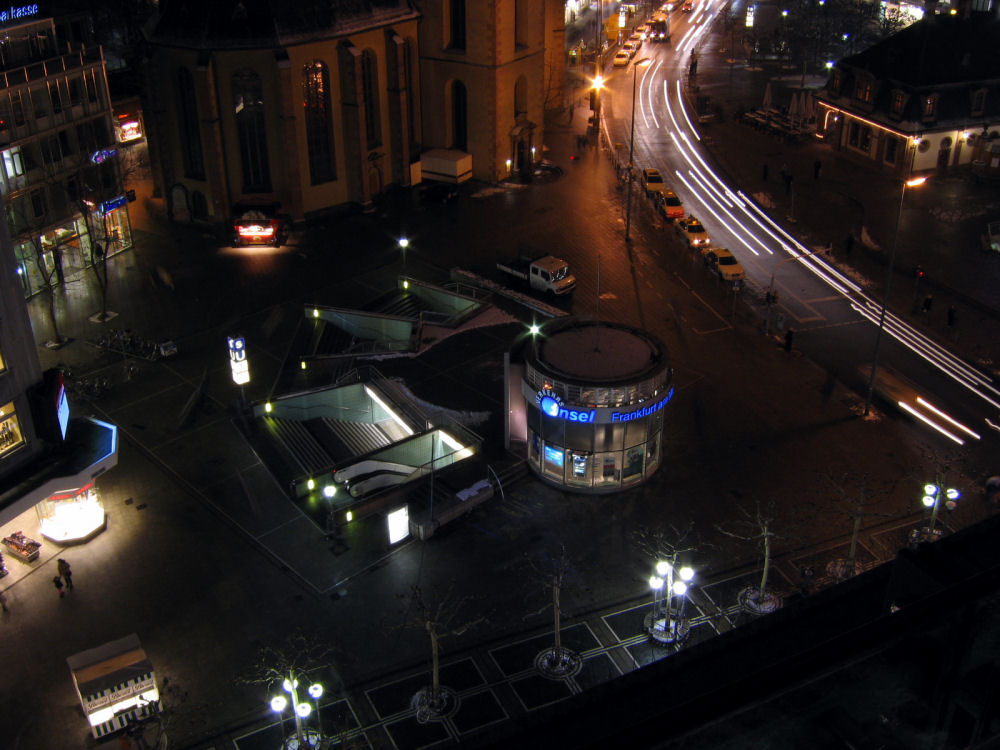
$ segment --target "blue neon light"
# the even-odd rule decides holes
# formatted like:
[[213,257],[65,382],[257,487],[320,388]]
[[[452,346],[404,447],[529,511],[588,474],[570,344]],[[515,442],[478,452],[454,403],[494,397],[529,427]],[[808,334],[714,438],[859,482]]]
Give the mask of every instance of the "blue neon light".
[[662,409],[670,400],[674,394],[674,387],[671,387],[665,396],[659,401],[632,411],[626,412],[612,412],[611,419],[612,422],[624,422],[633,420],[648,416]]
[[596,419],[596,409],[574,409],[566,407],[558,397],[546,390],[536,393],[536,400],[540,408],[547,416],[573,422],[584,423],[594,423]]

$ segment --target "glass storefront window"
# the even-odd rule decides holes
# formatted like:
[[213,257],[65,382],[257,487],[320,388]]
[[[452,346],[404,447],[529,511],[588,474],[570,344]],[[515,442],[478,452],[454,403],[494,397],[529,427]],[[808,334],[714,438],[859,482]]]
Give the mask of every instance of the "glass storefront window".
[[628,449],[625,453],[625,460],[622,472],[622,482],[626,483],[637,480],[643,476],[643,462],[645,451],[644,446],[639,445]]
[[41,534],[50,540],[61,543],[72,542],[86,539],[105,527],[106,519],[105,511],[94,486],[89,486],[70,494],[52,496],[38,504],[36,508]]
[[0,456],[7,454],[24,444],[25,440],[18,420],[13,402],[9,402],[0,407]]
[[543,471],[547,474],[559,479],[563,479],[564,473],[564,461],[565,453],[562,447],[546,445],[543,448]]
[[599,467],[599,473],[596,483],[602,485],[617,484],[620,482],[621,470],[621,453],[606,453],[595,457]]
[[6,371],[6,367],[2,352],[2,350],[0,350],[0,372]]

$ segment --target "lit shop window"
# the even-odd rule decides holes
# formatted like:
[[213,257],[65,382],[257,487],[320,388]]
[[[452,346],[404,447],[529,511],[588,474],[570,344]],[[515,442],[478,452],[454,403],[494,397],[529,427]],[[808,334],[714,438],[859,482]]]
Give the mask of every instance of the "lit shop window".
[[7,150],[3,151],[3,161],[6,174],[9,179],[24,175],[25,169],[21,153],[21,149],[18,145]]
[[106,514],[95,487],[91,484],[83,488],[50,496],[36,506],[36,513],[39,519],[40,532],[45,537],[55,542],[66,543],[85,540],[104,529],[106,524]]
[[4,372],[6,369],[5,361],[4,360],[2,350],[0,350],[0,373]]
[[17,417],[13,402],[10,402],[0,407],[0,456],[4,455],[24,444],[24,438]]

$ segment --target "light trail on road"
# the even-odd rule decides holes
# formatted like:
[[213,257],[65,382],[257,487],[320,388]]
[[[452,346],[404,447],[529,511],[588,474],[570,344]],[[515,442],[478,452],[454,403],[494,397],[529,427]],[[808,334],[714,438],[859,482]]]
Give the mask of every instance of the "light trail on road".
[[[688,111],[680,77],[670,83],[666,72],[665,59],[661,57],[655,66],[646,70],[640,92],[640,107],[647,130],[666,128],[678,155],[687,163],[687,171],[675,167],[674,174],[683,186],[684,199],[698,201],[709,223],[723,228],[739,247],[759,258],[775,254],[777,247],[787,258],[776,261],[793,260],[849,304],[849,308],[862,318],[878,326],[882,311],[881,303],[866,294],[861,286],[817,255],[818,249],[806,247],[773,219],[762,206],[739,190],[734,190],[708,165],[701,153],[702,138]],[[904,347],[993,408],[1000,411],[1000,392],[993,380],[951,353],[918,329],[886,310],[882,330]],[[899,403],[901,408],[953,440],[965,442],[951,431],[956,428],[979,440],[980,436],[937,407],[925,407],[927,412]],[[694,49],[710,27],[715,16],[707,2],[689,21],[689,27],[675,48],[677,55]],[[659,117],[662,107],[669,121],[662,124]],[[682,73],[684,66],[679,57],[675,62]],[[662,88],[655,85],[663,70]],[[951,429],[937,422],[934,418],[944,421]],[[774,284],[774,269],[770,276]]]

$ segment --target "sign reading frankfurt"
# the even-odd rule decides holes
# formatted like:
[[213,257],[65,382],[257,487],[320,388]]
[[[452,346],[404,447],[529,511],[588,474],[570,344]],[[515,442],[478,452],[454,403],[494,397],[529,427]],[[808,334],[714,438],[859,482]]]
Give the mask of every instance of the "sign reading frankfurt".
[[655,403],[627,412],[613,412],[611,416],[611,422],[621,422],[630,421],[651,415],[664,407],[670,400],[674,394],[674,389],[672,386],[665,396]]

